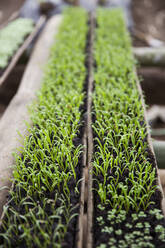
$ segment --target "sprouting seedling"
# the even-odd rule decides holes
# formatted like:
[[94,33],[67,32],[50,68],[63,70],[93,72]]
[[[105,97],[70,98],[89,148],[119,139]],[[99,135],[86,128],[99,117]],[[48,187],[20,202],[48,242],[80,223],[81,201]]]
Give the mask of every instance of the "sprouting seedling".
[[120,229],[119,229],[115,231],[116,235],[121,235],[122,234],[122,230]]
[[[147,142],[147,131],[141,97],[138,90],[134,70],[134,62],[131,49],[131,44],[129,36],[127,33],[123,19],[119,10],[110,11],[106,10],[98,10],[97,15],[96,39],[94,41],[94,57],[96,68],[94,71],[95,91],[93,94],[93,105],[92,110],[94,118],[94,122],[92,125],[95,145],[94,150],[93,163],[94,171],[93,176],[96,188],[93,189],[94,197],[97,197],[98,205],[105,207],[104,211],[108,209],[115,209],[117,213],[106,212],[109,225],[118,224],[124,225],[127,220],[127,213],[132,222],[127,228],[129,229],[136,228],[134,234],[127,235],[122,247],[139,247],[144,247],[146,240],[140,233],[140,229],[144,228],[145,237],[149,237],[147,242],[148,247],[153,247],[151,243],[150,230],[149,223],[143,226],[139,221],[142,219],[146,219],[148,214],[147,210],[155,205],[154,198],[155,193],[158,188],[156,184],[156,172],[150,157],[149,146]],[[155,213],[154,217],[161,220],[161,214]],[[116,18],[109,18],[109,16],[114,17],[118,16],[121,22],[116,22]],[[111,242],[109,244],[112,248],[115,243]],[[97,214],[101,212],[97,205],[98,210]],[[133,213],[130,217],[130,211]],[[111,30],[111,35],[108,31]],[[137,239],[137,244],[134,240]],[[132,242],[130,246],[130,239]],[[122,215],[123,210],[125,211]]]
[[14,21],[9,23],[5,28],[1,29],[0,34],[0,55],[1,53],[0,60],[0,69],[4,69],[6,67],[9,60],[14,53],[22,43],[24,39],[28,34],[32,32],[33,28],[34,25],[32,20],[30,19],[23,18],[19,18]]
[[113,227],[104,226],[101,231],[101,232],[110,234],[114,232],[114,231]]
[[104,225],[104,220],[102,216],[98,216],[100,217],[97,217],[97,221],[99,224],[100,225]]
[[78,180],[75,187],[75,192],[76,194],[80,194],[78,187],[80,183],[84,180],[86,179],[82,178]]
[[101,210],[104,210],[105,208],[105,206],[101,205],[100,203],[97,207]]
[[[37,99],[30,108],[31,119],[33,123],[33,127],[28,127],[29,135],[24,141],[24,148],[20,150],[21,155],[16,154],[16,165],[14,171],[16,190],[11,193],[11,204],[16,205],[16,208],[7,208],[5,212],[5,223],[3,223],[1,231],[1,237],[3,240],[3,247],[10,247],[13,233],[18,242],[22,242],[28,247],[34,246],[41,247],[61,247],[70,222],[77,217],[79,205],[75,203],[74,210],[72,205],[71,192],[77,197],[79,183],[82,181],[81,176],[77,172],[79,169],[83,147],[81,143],[81,138],[80,127],[84,124],[81,122],[82,116],[82,112],[80,110],[83,104],[85,95],[83,89],[86,76],[85,59],[86,36],[88,31],[87,22],[87,13],[82,9],[70,9],[64,16],[55,44],[52,49],[50,58],[45,75],[43,84]],[[79,143],[75,144],[74,139],[78,137]],[[71,183],[73,188],[70,187]]]

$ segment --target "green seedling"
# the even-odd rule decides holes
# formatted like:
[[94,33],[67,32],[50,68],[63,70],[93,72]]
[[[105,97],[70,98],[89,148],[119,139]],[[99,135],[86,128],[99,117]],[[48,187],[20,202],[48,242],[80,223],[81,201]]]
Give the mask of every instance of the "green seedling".
[[14,53],[19,47],[23,42],[23,41],[29,33],[31,33],[34,27],[34,24],[32,20],[30,19],[22,18],[18,18],[18,19],[10,23],[4,28],[0,30],[0,69],[4,69],[7,65],[9,61],[9,60],[13,55]]
[[[83,90],[86,74],[85,61],[86,57],[85,52],[87,32],[88,32],[87,21],[87,13],[82,8],[71,9],[65,11],[63,20],[54,44],[51,50],[50,59],[47,66],[42,87],[38,94],[38,99],[30,108],[30,116],[33,123],[32,127],[28,126],[29,136],[25,138],[24,147],[20,154],[15,154],[16,162],[14,173],[14,191],[10,191],[10,200],[7,207],[4,210],[4,219],[0,231],[0,246],[7,247],[26,247],[60,248],[66,242],[65,237],[70,223],[76,223],[79,209],[79,185],[82,179],[78,173],[83,150],[83,146],[81,142],[75,143],[76,138],[80,138],[80,129],[82,125],[82,111],[79,110],[83,104],[85,94]],[[77,204],[73,204],[72,199],[73,193],[77,199]]]
[[[95,184],[94,193],[94,199],[97,199],[98,205],[104,206],[108,209],[106,214],[108,224],[107,229],[115,224],[118,225],[118,229],[114,230],[116,235],[123,232],[122,225],[133,229],[131,233],[125,234],[125,243],[119,246],[112,242],[110,246],[116,245],[116,247],[154,247],[151,243],[151,237],[146,243],[146,237],[150,236],[150,225],[147,221],[149,208],[154,208],[155,204],[154,198],[159,190],[157,183],[157,172],[151,156],[148,140],[147,125],[145,120],[142,99],[137,86],[137,79],[134,67],[136,63],[133,57],[130,37],[125,25],[124,18],[121,10],[117,9],[110,10],[108,9],[98,9],[96,17],[97,24],[95,32],[94,49],[93,53],[96,66],[94,69],[94,79],[95,85],[93,95],[93,107],[92,112],[94,121],[92,125],[94,137],[93,176]],[[162,217],[157,211],[152,214],[156,219],[161,221]],[[99,225],[100,235],[105,228]],[[157,240],[158,236],[154,232],[153,236]],[[117,211],[111,214],[112,209]],[[107,234],[106,238],[110,237],[111,234]],[[144,220],[144,225],[140,222]],[[129,223],[126,222],[128,217]]]

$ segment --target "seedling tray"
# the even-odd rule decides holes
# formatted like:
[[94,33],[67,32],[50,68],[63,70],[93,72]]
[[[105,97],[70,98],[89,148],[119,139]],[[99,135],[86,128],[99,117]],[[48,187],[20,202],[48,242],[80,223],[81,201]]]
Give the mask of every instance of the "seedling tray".
[[[28,113],[27,108],[30,103],[35,99],[36,95],[36,91],[40,88],[43,75],[42,70],[48,59],[49,55],[50,48],[54,40],[54,35],[57,33],[58,27],[61,21],[61,16],[57,16],[49,20],[47,24],[35,46],[31,57],[25,72],[21,83],[18,91],[12,100],[0,121],[0,138],[1,136],[0,145],[1,149],[0,154],[0,169],[1,173],[0,188],[5,187],[11,188],[11,183],[10,179],[12,175],[13,168],[11,167],[14,162],[14,159],[12,155],[21,144],[24,137],[27,133],[27,127],[25,122],[31,123]],[[0,214],[2,214],[2,210],[3,206],[6,201],[6,196],[9,190],[5,190],[0,192]],[[21,133],[22,138],[18,137]]]
[[[154,196],[152,197],[152,202],[154,197],[157,198],[159,202],[155,201],[155,204],[151,210],[152,213],[155,219],[154,222],[159,224],[159,220],[161,220],[161,225],[165,219],[160,212],[162,211],[159,209],[161,205],[161,197],[164,200],[162,189],[146,120],[145,108],[141,89],[138,81],[136,77],[136,73],[132,71],[134,67],[132,64],[133,59],[128,56],[129,63],[124,67],[127,60],[122,55],[130,55],[130,46],[128,35],[125,35],[126,31],[120,27],[123,25],[116,26],[111,25],[111,28],[108,25],[109,12],[105,12],[108,17],[105,23],[103,12],[100,11],[102,22],[102,32],[98,33],[98,27],[97,16],[96,17],[92,13],[89,19],[89,25],[87,29],[86,23],[87,23],[86,14],[82,10],[76,14],[79,19],[79,25],[75,28],[75,20],[72,13],[75,11],[71,9],[69,19],[65,19],[62,33],[58,33],[62,35],[57,38],[57,43],[53,46],[52,53],[52,60],[50,60],[48,74],[46,74],[46,83],[41,94],[39,92],[39,101],[42,104],[38,106],[38,112],[41,115],[33,114],[33,130],[27,142],[25,142],[25,150],[27,153],[20,153],[23,154],[22,157],[19,156],[18,160],[20,162],[19,169],[21,168],[23,162],[23,170],[25,168],[25,174],[17,171],[15,175],[19,183],[18,177],[20,176],[24,179],[26,176],[27,165],[31,169],[35,169],[35,172],[45,172],[42,167],[39,167],[43,163],[49,169],[49,166],[54,165],[57,159],[58,166],[50,167],[54,169],[50,174],[54,179],[55,175],[61,175],[68,168],[64,178],[60,181],[65,184],[61,184],[67,187],[62,188],[63,190],[59,190],[56,191],[57,187],[55,183],[55,188],[53,188],[53,193],[57,192],[56,196],[60,198],[59,192],[64,192],[65,199],[64,199],[65,204],[60,208],[60,211],[64,209],[64,205],[67,210],[68,216],[72,218],[74,214],[72,216],[70,213],[70,206],[72,205],[67,203],[72,201],[74,204],[77,212],[77,206],[78,206],[78,213],[76,221],[71,223],[66,221],[67,225],[73,231],[65,231],[62,229],[62,235],[66,233],[66,239],[57,232],[54,235],[59,235],[60,241],[62,240],[62,247],[68,247],[70,245],[70,233],[75,234],[74,237],[71,237],[71,243],[75,244],[72,246],[82,248],[84,243],[86,230],[83,230],[83,221],[85,219],[83,215],[84,215],[85,180],[85,166],[88,165],[89,174],[88,173],[87,248],[102,247],[105,248],[107,244],[109,248],[112,245],[112,248],[117,239],[117,243],[119,240],[128,246],[126,242],[131,240],[128,231],[130,227],[130,223],[127,223],[126,215],[130,209],[131,213],[127,216],[131,219],[132,208],[134,213],[132,218],[138,219],[138,212],[141,223],[134,223],[137,224],[135,231],[136,235],[139,235],[143,243],[143,233],[136,230],[137,228],[143,228],[144,227],[141,220],[146,220],[145,210],[147,209],[143,202],[141,203],[141,198],[143,196],[143,190],[146,192],[154,192]],[[48,24],[36,46],[30,62],[25,73],[20,89],[19,89],[18,93],[11,103],[7,111],[5,113],[0,123],[0,149],[2,153],[2,156],[0,156],[0,171],[2,166],[3,177],[6,180],[2,181],[1,187],[5,186],[11,187],[11,182],[9,180],[12,177],[12,168],[10,167],[14,160],[11,154],[15,148],[20,146],[20,141],[16,140],[17,136],[16,131],[13,132],[17,128],[23,137],[27,133],[26,125],[19,124],[23,120],[29,121],[25,105],[29,104],[35,98],[34,92],[39,88],[42,77],[41,68],[43,64],[47,60],[50,46],[52,44],[52,36],[55,33],[51,31],[54,30],[57,32],[57,29],[62,17],[55,17],[55,19],[52,19],[52,24],[50,25],[51,21]],[[34,226],[35,234],[37,233],[35,241],[38,240],[38,231],[36,232],[38,226],[41,227],[47,215],[47,212],[50,212],[51,219],[53,219],[53,229],[48,229],[46,223],[46,228],[44,230],[48,230],[44,234],[49,236],[43,236],[43,231],[39,243],[40,248],[43,237],[46,245],[47,244],[47,237],[52,237],[52,230],[56,230],[54,227],[64,228],[65,225],[65,220],[62,221],[62,218],[67,217],[61,214],[57,214],[51,211],[57,208],[54,207],[57,202],[58,206],[61,206],[56,197],[55,201],[51,194],[51,190],[48,191],[51,195],[49,199],[44,195],[48,187],[53,187],[50,180],[46,186],[44,183],[46,177],[42,177],[43,188],[38,187],[40,186],[40,179],[34,184],[36,181],[32,181],[32,183],[27,187],[29,191],[36,194],[31,194],[39,200],[35,201],[35,205],[32,205],[43,211],[36,211],[45,217],[43,219],[34,219],[31,225]],[[106,187],[108,187],[107,182],[109,180],[109,187],[111,182],[110,180],[117,181],[117,177],[114,171],[116,167],[118,168],[119,166],[121,175],[123,172],[121,172],[123,163],[119,163],[121,161],[127,162],[126,166],[128,167],[126,171],[127,175],[122,177],[119,194],[122,198],[115,206],[105,208],[102,204],[107,203],[103,198],[105,192],[103,187],[98,190],[98,187],[94,188],[97,185],[96,180],[98,182],[96,176],[100,168],[101,172],[104,167],[95,166],[100,165],[101,162],[109,162],[105,164],[112,167],[104,173],[103,176],[110,174],[106,182]],[[141,187],[143,190],[140,192],[137,202],[135,200],[132,205],[123,205],[123,200],[127,199],[127,194],[123,196],[121,195],[122,190],[125,189],[123,182],[125,183],[124,179],[127,179],[129,172],[133,174],[131,184],[125,186],[128,193],[128,190],[132,192],[131,189],[136,190],[137,188],[138,176],[134,182],[134,175],[133,172],[143,172],[141,178],[143,179],[143,176],[145,171],[145,179],[146,179],[146,170],[148,164],[151,165],[147,171],[148,174],[153,177],[151,178],[150,187],[145,190],[143,186]],[[97,46],[97,39],[101,38],[98,43],[104,40],[100,35],[106,37],[110,30],[112,29],[114,33],[118,28],[122,34],[119,39],[112,35],[112,42],[116,50],[118,51],[115,55],[112,50],[112,47],[105,47],[110,41],[107,38],[105,46],[99,46],[99,50]],[[127,240],[125,240],[121,229],[117,230],[110,227],[112,219],[116,218],[115,214],[118,214],[116,209],[119,210],[120,215],[117,224],[122,222],[123,225],[123,215],[125,219],[126,224],[129,224],[126,227],[127,234]],[[109,134],[110,143],[105,161],[102,159],[106,157],[100,157],[94,165],[96,157],[94,157],[94,154],[99,154],[100,150],[97,150],[99,146],[102,147]],[[72,159],[66,160],[77,148],[81,147],[83,155],[79,157],[78,155],[72,158],[76,158],[77,164],[78,166],[73,169],[72,162]],[[43,199],[38,197],[38,193],[41,188],[43,191],[40,191],[48,201],[54,204],[50,208],[41,208],[42,203],[39,202]],[[107,115],[107,121],[106,125],[104,124],[104,130],[98,128],[96,133],[96,127],[95,126],[100,121],[96,122],[96,117],[100,117],[102,115],[101,121],[104,120],[104,114]],[[123,15],[115,10],[110,19],[113,22],[111,24],[119,25],[114,23],[117,18],[121,21]],[[103,55],[107,55],[108,49],[111,49],[113,63],[109,63],[109,58],[105,57],[100,67],[99,60]],[[109,98],[105,95],[109,83],[105,86],[106,79],[112,79],[111,82],[114,87],[112,87],[107,92],[112,94]],[[4,204],[7,193],[7,190],[0,192],[0,202]],[[25,214],[22,215],[22,208],[24,209],[24,206],[22,207],[22,195],[20,191],[18,191],[21,197],[21,211],[18,209],[18,217],[21,212],[21,221],[24,222]],[[83,36],[73,44],[73,39],[69,39],[73,35],[68,36],[73,31],[74,38],[77,37],[77,32]],[[17,224],[15,229],[9,230],[9,236],[7,237],[13,238],[11,230],[14,230],[16,237],[18,232],[20,236],[20,231]],[[3,221],[7,212],[10,201],[5,205],[1,220]],[[71,127],[76,119],[75,125],[79,133],[69,131],[73,129],[67,129],[68,127]],[[139,159],[137,164],[132,164],[133,159],[138,151],[138,156],[143,157]],[[64,142],[65,139],[68,141],[68,133],[74,134],[74,139],[67,143]],[[30,213],[30,219],[33,215],[31,214],[31,207],[28,207],[25,209],[26,216]],[[147,219],[146,223],[149,226],[145,227],[149,235],[151,226],[148,222],[152,222]],[[129,99],[128,96],[129,94],[134,97],[128,105],[123,105]],[[115,230],[114,238],[108,240],[107,233],[110,234]],[[109,197],[114,192],[112,190],[107,194],[109,202],[113,200],[113,197]],[[162,232],[162,226],[156,226],[158,228],[154,230],[157,236],[157,232]],[[38,148],[35,159],[33,159],[33,151],[35,146]],[[75,149],[59,150],[67,145]],[[9,214],[5,220],[8,219],[9,221],[5,227],[5,230],[8,230],[8,223],[10,223],[10,216]],[[125,139],[122,144],[121,140],[120,140],[124,133],[128,139]],[[19,223],[13,218],[12,206],[8,209],[12,212],[11,219],[14,219],[14,223]],[[31,233],[30,235],[28,234],[28,242],[33,242]],[[117,50],[116,41],[121,45],[121,50]],[[105,106],[111,107],[102,113],[102,111]],[[122,121],[127,117],[127,123],[124,126]],[[125,91],[123,95],[119,95],[123,87]],[[41,164],[36,162],[39,154],[39,159],[41,159]],[[70,172],[72,174],[75,176],[73,180],[73,176],[68,180]],[[103,185],[102,176],[98,186]],[[145,203],[150,204],[149,197],[147,193],[147,201]],[[104,63],[109,63],[104,72]],[[129,82],[130,89],[124,84],[128,81]],[[45,163],[45,158],[49,157],[49,163]],[[102,239],[101,242],[96,244],[101,235]],[[118,69],[123,69],[122,74],[118,73]],[[95,138],[104,138],[99,144],[98,139]],[[165,242],[165,238],[160,238],[160,242]],[[80,63],[79,70],[74,66]],[[146,143],[144,150],[139,149]],[[97,203],[99,203],[99,210],[96,211]],[[101,78],[100,75],[97,75],[97,72],[103,73]],[[15,190],[16,184],[13,184],[12,189]],[[84,51],[85,41],[86,40],[86,52]],[[22,98],[24,98],[23,105],[20,105],[20,101],[22,103]],[[79,182],[74,179],[80,176]],[[144,211],[139,210],[142,204]],[[119,139],[116,138],[116,134],[120,134]],[[97,219],[98,223],[96,223],[96,216],[102,217]],[[121,152],[117,151],[120,142],[120,150]],[[105,32],[104,26],[107,28],[108,32]],[[117,105],[113,106],[117,98]],[[115,165],[118,165],[113,167],[112,163],[115,161]],[[99,196],[96,197],[95,188]],[[80,198],[76,191],[80,191]],[[75,84],[75,81],[81,83],[78,85]],[[70,84],[67,83],[68,78],[70,79]],[[84,83],[83,87],[86,89],[82,91],[82,85]],[[102,225],[103,215],[105,221]],[[58,219],[60,222],[62,224],[58,226]],[[30,177],[35,178],[30,172]],[[45,125],[51,129],[45,129]],[[27,182],[27,179],[23,180],[23,183]],[[157,189],[157,185],[160,186],[160,190]],[[72,64],[73,59],[77,62]],[[53,243],[52,246],[55,245],[53,236]],[[149,236],[149,243],[152,238]],[[153,209],[155,205],[158,209]],[[124,38],[121,39],[122,35],[124,34]],[[134,127],[137,125],[137,129],[135,130]],[[86,81],[84,82],[84,79],[86,75]],[[113,94],[116,86],[116,92]],[[7,113],[10,113],[10,119]],[[50,120],[53,119],[53,125]],[[121,125],[118,126],[118,120]],[[138,140],[138,149],[136,145]],[[71,165],[65,168],[65,165]],[[143,165],[143,169],[141,169],[141,164]],[[133,183],[136,182],[136,188]],[[114,224],[114,221],[112,225],[114,224],[116,229],[116,223]],[[28,85],[27,87],[21,86],[24,85]],[[121,88],[117,88],[120,84]],[[72,91],[76,87],[76,91]],[[61,157],[58,159],[59,153]],[[124,206],[126,210],[124,210],[122,208]],[[126,44],[121,42],[126,41]],[[54,84],[55,79],[57,84]],[[97,115],[96,115],[96,110],[98,110]],[[109,113],[111,113],[111,116],[108,116]],[[14,124],[11,124],[14,119]],[[99,133],[98,130],[103,130]],[[75,231],[75,226],[78,228]],[[0,233],[3,238],[3,233]],[[30,222],[25,223],[29,225]],[[99,225],[100,230],[97,229]],[[37,108],[36,104],[34,109]],[[81,12],[83,17],[81,18]],[[80,33],[80,27],[82,32]],[[63,32],[65,30],[69,32]],[[80,101],[79,95],[82,101]],[[99,96],[103,98],[97,98]],[[82,107],[83,111],[80,111]],[[128,122],[132,120],[134,122]],[[48,126],[51,123],[52,126]],[[84,127],[82,123],[85,123]],[[143,132],[140,132],[142,128]],[[83,144],[83,150],[81,146]],[[124,163],[124,169],[126,168]],[[130,170],[130,164],[131,164],[131,170]],[[151,169],[155,168],[155,171]],[[75,188],[75,182],[77,183]],[[129,196],[132,199],[132,195]],[[138,203],[135,206],[134,203]],[[162,209],[164,211],[162,203]],[[132,239],[134,241],[134,235]],[[123,241],[120,238],[123,237]],[[71,22],[68,26],[66,25]],[[68,39],[69,43],[66,42]],[[77,100],[74,102],[73,99]],[[38,225],[35,226],[36,222]],[[67,66],[66,66],[66,61],[67,61]],[[111,100],[111,105],[109,105]],[[52,152],[57,152],[56,154]],[[111,160],[109,160],[109,155]],[[56,172],[54,172],[56,167]],[[155,191],[152,190],[156,188]],[[58,105],[59,102],[61,105]],[[15,116],[16,111],[17,115]],[[106,129],[106,132],[103,131]],[[128,154],[131,154],[131,157]],[[52,239],[49,240],[52,242]]]
[[0,69],[0,85],[4,84],[3,83],[6,79],[12,70],[15,66],[17,62],[23,53],[28,47],[33,40],[34,38],[37,34],[40,29],[43,25],[45,23],[46,19],[44,16],[41,16],[37,23],[35,25],[33,30],[24,40],[22,44],[14,54],[13,54],[12,58],[9,59],[8,64],[4,69]]
[[[42,75],[43,67],[48,58],[49,53],[51,45],[53,44],[54,36],[56,34],[62,18],[61,16],[56,16],[51,19],[46,26],[34,49],[34,51],[24,75],[21,85],[17,94],[12,101],[4,115],[0,123],[0,132],[1,140],[0,147],[6,147],[1,150],[0,168],[1,174],[4,179],[1,183],[0,187],[11,187],[14,192],[15,188],[15,183],[11,184],[10,179],[12,176],[13,167],[12,169],[11,166],[14,162],[12,152],[16,150],[16,148],[20,147],[22,141],[26,134],[28,135],[27,131],[26,124],[21,122],[25,121],[32,125],[32,123],[29,119],[27,111],[27,107],[35,98],[35,93],[40,87],[42,79]],[[76,247],[82,248],[83,244],[83,221],[84,205],[85,183],[86,150],[87,149],[86,140],[86,130],[82,131],[84,133],[82,141],[83,145],[83,155],[81,161],[81,180],[77,183],[80,190],[79,203],[72,207],[79,207],[79,214],[76,220],[76,227],[78,227],[74,229],[75,236],[74,236]],[[0,207],[2,213],[2,206],[6,201],[6,197],[8,193],[7,189],[1,190],[0,199],[1,204]],[[8,201],[4,207],[1,219],[1,224],[5,217],[5,210],[8,206]],[[18,130],[21,135],[20,139],[16,129]],[[56,243],[52,243],[53,248]],[[79,142],[79,137],[77,141],[74,142]],[[83,31],[85,35],[86,31]],[[12,124],[12,120],[15,119]],[[69,240],[71,238],[68,236]],[[64,246],[68,244],[65,243]]]
[[[118,229],[114,235],[113,229],[114,230],[111,226],[111,224],[107,225],[105,223],[108,223],[104,221],[105,228],[102,232],[102,233],[96,231],[99,225],[99,222],[96,223],[95,210],[97,207],[97,203],[96,201],[94,206],[94,196],[96,200],[96,189],[95,187],[97,178],[94,176],[94,172],[96,175],[96,171],[94,171],[93,163],[95,162],[93,156],[91,159],[91,153],[88,162],[89,162],[88,167],[89,165],[89,181],[88,202],[88,226],[87,247],[89,248],[96,247],[96,246],[100,248],[100,247],[128,247],[128,243],[127,242],[127,246],[126,245],[122,239],[122,231],[119,227],[119,231]],[[159,172],[158,171],[155,156],[154,154],[150,136],[146,119],[146,116],[144,102],[139,82],[136,79],[136,83],[135,87],[138,89],[139,101],[141,100],[143,110],[144,114],[143,118],[144,118],[142,126],[144,122],[146,124],[147,142],[147,148],[149,152],[151,160],[156,169],[156,183],[159,187],[159,194],[157,190],[157,192],[156,199],[160,202],[156,202],[156,206],[160,206],[161,204],[162,211],[165,215],[163,203],[164,201],[164,196],[160,182]],[[97,72],[100,68],[101,74],[103,71],[105,76],[107,72],[107,77],[110,75],[109,78],[111,78],[111,74],[113,76],[112,83],[116,75],[118,75],[117,72],[117,68],[122,68],[122,67],[119,62],[118,67],[116,65],[116,71],[113,72],[110,63],[107,67],[108,62],[111,61],[111,58],[108,59],[105,55],[105,59],[107,63],[105,69],[106,67],[105,72],[104,69],[103,58],[100,63],[101,64],[99,68],[96,62],[93,57],[93,64],[95,65],[94,70]],[[102,53],[103,53],[107,54],[107,50],[102,48],[102,50],[100,45],[101,43],[101,39],[99,39],[98,45],[100,53],[96,54],[94,50],[95,57],[96,55],[99,62],[99,56],[102,57]],[[93,79],[94,84],[99,81],[98,78],[100,78],[100,84],[100,88],[102,88],[101,83],[102,81],[104,85],[104,79],[106,83],[107,78],[106,77],[101,77],[97,74],[98,75],[93,75],[95,76],[95,80]],[[101,221],[106,219],[107,222],[107,215],[104,215],[104,209],[100,208],[99,214],[100,218],[99,221],[102,226]],[[103,28],[105,24],[105,19],[101,20],[100,22],[102,26],[102,30],[99,30],[99,35],[103,35],[107,40],[107,35],[103,32]],[[116,48],[118,43],[117,39],[115,40],[116,36],[112,34],[113,39],[114,37],[114,43],[108,42],[106,39],[107,44],[111,44],[112,47],[113,47],[114,44],[114,51]],[[111,207],[110,208],[108,212],[109,216],[110,219],[114,212],[112,210],[117,211]],[[112,232],[114,236],[108,241],[106,238],[108,234],[107,233],[111,234]],[[102,104],[99,105],[104,107],[104,104],[107,104],[99,98],[99,100]],[[93,144],[93,155],[96,151],[95,149],[96,145],[94,142]],[[115,30],[118,30],[117,27],[112,27],[112,32],[116,33],[115,32]],[[100,139],[100,147],[102,147],[104,143],[103,140]],[[99,177],[100,181],[97,183],[103,184],[103,178]],[[100,240],[100,236],[102,236],[101,243],[96,244],[97,240]],[[107,111],[104,109],[105,115],[111,111],[109,108]],[[112,33],[111,32],[110,28],[107,28],[108,35]],[[94,49],[96,49],[96,43],[97,37],[95,37],[94,42],[95,42]],[[101,158],[100,156],[98,160],[97,159],[97,164],[100,163]],[[100,192],[100,198],[103,197],[105,190],[101,195],[101,190]],[[114,242],[119,241],[119,240],[124,243],[119,244]],[[114,113],[118,114],[119,111],[120,113],[120,106],[117,111]],[[93,120],[93,125],[94,127],[95,119],[96,118],[94,115]],[[108,17],[112,20],[116,18],[110,17],[110,12]],[[107,131],[108,129],[108,124],[104,126]],[[94,135],[95,141],[99,136]],[[110,90],[113,91],[113,82]],[[104,93],[106,96],[106,93],[102,92],[102,97],[104,97]],[[97,114],[103,115],[99,110]],[[124,104],[124,102],[120,102],[119,106],[123,104]],[[162,214],[157,218],[163,218]],[[112,62],[114,54],[112,52]],[[96,90],[96,86],[94,85],[94,91]],[[111,46],[107,45],[107,49]],[[94,98],[95,103],[97,98]],[[129,242],[130,247],[134,247],[130,244]],[[97,22],[97,29],[99,24]],[[109,132],[114,132],[111,130],[109,130]],[[96,142],[97,144],[99,147],[99,143]],[[96,23],[97,21],[97,15],[96,17]],[[119,58],[117,54],[116,53],[117,58]],[[114,129],[116,128],[114,123]],[[97,153],[99,153],[99,150],[97,150]],[[109,69],[109,75],[108,73],[108,68]],[[108,100],[111,102],[112,99]],[[129,238],[129,239],[131,243],[130,236]],[[109,194],[109,199],[111,198]],[[131,232],[133,230],[130,230],[130,234]],[[93,93],[94,97],[96,96]],[[101,117],[104,119],[104,116]],[[118,224],[121,228],[122,229],[122,227]],[[123,234],[124,234],[124,230],[123,229]],[[145,246],[148,247],[152,247],[150,246]],[[115,93],[119,92],[121,91],[118,91]],[[131,109],[131,105],[130,103],[130,107]],[[107,138],[105,135],[105,139]],[[150,173],[148,176],[150,177]],[[100,199],[98,202],[100,203]],[[125,212],[123,212],[122,217],[124,213]],[[104,203],[103,205],[100,206],[104,206]],[[115,156],[114,153],[113,156]],[[143,236],[143,234],[140,235]],[[120,38],[122,41],[121,37]],[[120,53],[119,51],[118,54]],[[93,111],[94,113],[94,108]],[[113,124],[113,119],[112,122]],[[93,131],[94,133],[94,128]],[[101,137],[101,132],[100,135]],[[114,177],[115,179],[115,174]],[[97,190],[98,192],[98,187]],[[106,210],[107,212],[107,207]],[[139,221],[141,220],[140,218]],[[140,229],[140,224],[139,227]]]

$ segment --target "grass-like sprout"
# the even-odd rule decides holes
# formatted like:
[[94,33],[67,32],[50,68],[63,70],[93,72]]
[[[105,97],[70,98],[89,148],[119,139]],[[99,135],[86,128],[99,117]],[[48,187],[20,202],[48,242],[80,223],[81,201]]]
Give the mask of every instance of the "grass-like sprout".
[[88,32],[87,21],[88,16],[84,9],[71,9],[65,11],[62,23],[54,45],[52,49],[50,58],[45,75],[44,81],[37,100],[30,109],[31,118],[33,122],[33,127],[29,127],[29,131],[30,135],[25,139],[24,148],[21,155],[15,155],[16,159],[16,166],[14,172],[14,191],[10,192],[9,201],[8,206],[4,208],[5,214],[0,232],[0,243],[2,247],[41,247],[45,248],[49,247],[56,248],[66,246],[73,246],[75,241],[76,225],[80,193],[79,192],[81,179],[82,153],[83,149],[81,128],[82,130],[82,107],[85,93],[83,91],[86,75],[85,62],[86,56],[85,52],[87,32]]
[[[157,183],[157,176],[155,164],[147,139],[147,131],[142,104],[142,100],[136,82],[136,76],[134,72],[135,61],[132,54],[130,38],[125,26],[123,14],[119,9],[110,10],[104,9],[98,9],[96,19],[97,24],[94,45],[94,58],[96,66],[94,70],[95,90],[93,94],[93,119],[94,147],[93,166],[94,182],[93,186],[94,190],[95,212],[95,226],[97,226],[97,234],[94,241],[94,246],[98,248],[105,247],[155,247],[152,242],[165,246],[165,242],[163,232],[158,236],[155,232],[146,227],[143,234],[143,227],[137,222],[147,220],[147,216],[150,216],[149,209],[160,208],[155,200],[161,201],[161,199],[156,198],[160,192]],[[161,221],[161,228],[158,226],[156,230],[165,230],[162,213],[155,212],[151,219],[155,218]],[[131,225],[134,233],[129,233]],[[125,226],[126,222],[129,225]]]

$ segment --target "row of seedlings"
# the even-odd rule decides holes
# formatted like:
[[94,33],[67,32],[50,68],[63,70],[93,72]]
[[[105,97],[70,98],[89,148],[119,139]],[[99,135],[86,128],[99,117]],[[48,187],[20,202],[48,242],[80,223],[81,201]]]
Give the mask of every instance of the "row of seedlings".
[[31,33],[34,28],[34,24],[32,20],[30,19],[22,18],[18,18],[18,19],[10,23],[4,28],[1,30],[0,31],[0,74],[1,74],[8,64],[9,61],[13,55],[19,47],[23,42],[27,35]]
[[132,55],[130,38],[125,26],[124,18],[120,9],[108,10],[100,10],[97,11],[96,26],[96,35],[94,43],[94,58],[96,66],[94,71],[95,89],[93,96],[93,126],[92,124],[94,139],[93,175],[94,212],[93,222],[93,247],[97,248],[116,247],[126,248],[155,247],[165,247],[165,221],[162,213],[161,206],[162,195],[158,185],[157,172],[155,159],[148,142],[148,138],[147,125],[144,117],[143,100],[141,95],[138,90],[134,69],[135,63]]
[[85,59],[86,39],[88,30],[87,23],[87,13],[83,9],[69,9],[65,11],[62,23],[54,45],[51,51],[50,60],[48,64],[42,88],[38,94],[38,99],[30,109],[30,113],[33,124],[33,127],[29,127],[29,136],[25,138],[24,147],[21,151],[21,155],[15,155],[16,159],[16,165],[14,171],[14,186],[9,195],[8,204],[4,206],[4,216],[1,224],[0,233],[0,247],[56,247],[76,247],[76,238],[78,215],[79,211],[80,187],[82,179],[82,175],[83,145],[82,141],[83,131],[83,110],[85,96],[84,87],[86,76]]

